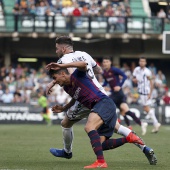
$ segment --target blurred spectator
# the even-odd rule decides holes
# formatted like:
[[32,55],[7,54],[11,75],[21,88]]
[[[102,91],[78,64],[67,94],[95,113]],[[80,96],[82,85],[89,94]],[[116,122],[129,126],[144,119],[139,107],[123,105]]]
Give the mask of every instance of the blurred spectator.
[[161,29],[162,25],[162,19],[165,19],[166,18],[166,14],[163,9],[160,9],[160,10],[157,14],[158,19],[157,17],[156,22],[156,28],[157,30]]
[[0,74],[0,81],[4,81],[3,80],[6,76],[6,75],[4,71],[1,71]]
[[136,63],[134,62],[131,63],[131,68],[130,69],[132,73],[136,67]]
[[15,103],[19,103],[23,102],[20,91],[18,88],[14,93],[14,97],[13,102]]
[[19,78],[20,78],[21,74],[22,76],[23,70],[21,66],[21,64],[18,64],[16,70],[15,68],[16,77]]
[[160,82],[160,85],[161,83],[164,88],[166,85],[166,78],[164,74],[163,74],[161,70],[160,69],[156,75],[156,80],[154,81],[159,82]]
[[127,63],[123,63],[121,70],[126,73],[128,71],[130,71],[130,68]]
[[156,76],[157,72],[157,68],[155,67],[154,63],[151,63],[149,67],[148,67],[154,76]]
[[3,91],[1,83],[0,86],[0,99],[1,101],[1,97],[4,92]]
[[20,13],[21,15],[20,7],[21,6],[17,3],[16,3],[13,9],[13,14],[19,15]]
[[5,103],[12,103],[13,101],[13,99],[14,97],[12,93],[11,94],[8,88],[6,89],[4,94],[2,94],[1,99],[2,102]]
[[62,5],[63,7],[67,6],[71,6],[72,5],[72,1],[70,0],[62,0]]
[[45,16],[47,8],[47,7],[44,1],[40,1],[39,5],[36,7],[36,15],[41,16]]
[[166,104],[170,104],[170,92],[167,90],[165,94],[162,99],[163,99],[165,105]]
[[133,87],[132,79],[132,75],[130,71],[126,71],[125,73],[127,77],[127,78],[124,83],[122,87],[123,88],[127,87],[131,90]]
[[60,88],[60,90],[57,95],[56,100],[59,105],[65,105],[65,103],[68,103],[67,99],[68,101],[68,96],[65,92],[63,88]]

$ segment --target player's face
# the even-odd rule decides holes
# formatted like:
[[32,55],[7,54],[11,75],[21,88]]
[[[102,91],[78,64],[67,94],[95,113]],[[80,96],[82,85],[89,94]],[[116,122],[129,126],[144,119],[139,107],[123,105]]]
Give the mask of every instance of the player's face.
[[66,81],[65,77],[63,73],[57,73],[59,74],[54,74],[52,78],[53,78],[54,81],[55,79],[56,84],[60,85],[61,87],[67,84],[65,83]]
[[107,59],[104,59],[102,63],[103,69],[110,69],[111,65],[111,61]]
[[145,67],[147,63],[146,64],[146,59],[140,59],[139,61],[139,65],[141,68]]
[[65,51],[64,46],[63,44],[57,44],[56,42],[56,51],[57,57],[61,58],[64,54],[64,49]]

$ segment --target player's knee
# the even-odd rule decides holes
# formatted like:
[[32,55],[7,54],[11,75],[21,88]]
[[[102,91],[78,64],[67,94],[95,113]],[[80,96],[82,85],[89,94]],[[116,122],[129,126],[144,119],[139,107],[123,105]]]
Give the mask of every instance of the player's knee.
[[72,123],[71,125],[68,121],[64,120],[62,120],[61,122],[61,126],[65,128],[69,128],[72,127]]
[[85,125],[84,129],[86,132],[87,133],[88,133],[92,130],[90,126],[89,125]]

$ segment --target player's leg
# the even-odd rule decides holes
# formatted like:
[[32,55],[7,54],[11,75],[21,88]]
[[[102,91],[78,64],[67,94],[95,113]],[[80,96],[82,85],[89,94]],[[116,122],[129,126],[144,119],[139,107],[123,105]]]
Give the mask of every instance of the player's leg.
[[[144,153],[148,160],[151,165],[156,165],[157,161],[156,155],[154,153],[153,149],[147,146],[142,144],[142,145],[138,143],[134,143],[136,146],[140,148],[143,153]],[[133,132],[128,128],[124,126],[119,124],[119,122],[116,122],[115,131],[117,133],[121,135],[126,137],[127,136],[131,133]]]
[[124,103],[124,102],[120,104],[120,107],[122,114],[127,116],[127,115],[131,117],[132,117],[132,118],[137,124],[141,126],[141,120],[137,117],[136,116],[134,112],[133,114],[132,110],[131,112],[128,105],[126,104],[128,103]]
[[98,133],[97,129],[104,123],[100,116],[96,113],[95,112],[91,112],[88,118],[87,122],[85,126],[85,130],[88,135],[90,139],[91,144],[94,152],[97,158],[96,162],[93,163],[93,164],[83,167],[87,169],[92,168],[98,168],[96,167],[106,168],[107,166],[106,162],[105,161],[103,153],[102,146],[99,134]]
[[76,103],[67,111],[65,116],[61,123],[63,138],[64,149],[61,149],[51,148],[50,151],[54,156],[59,157],[70,159],[72,156],[72,145],[74,136],[73,129],[72,125],[84,118],[88,116],[90,112],[90,110],[85,107],[78,102],[76,100]]
[[65,158],[69,159],[72,158],[72,144],[74,136],[73,131],[73,127],[72,127],[74,123],[75,123],[79,120],[75,121],[70,121],[67,116],[65,116],[61,123],[63,137],[63,141],[64,147],[63,149],[53,148],[50,149],[50,151],[54,156],[58,157]]
[[158,121],[155,115],[155,112],[153,108],[149,108],[151,107],[148,105],[146,106],[144,106],[144,112],[145,110],[150,117],[153,122],[153,126],[152,133],[157,133],[158,132],[161,125]]
[[153,122],[153,127],[154,127],[152,131],[152,132],[157,133],[158,132],[161,125],[158,121],[155,115],[155,113],[154,109],[149,106],[152,104],[152,100],[147,98],[149,97],[146,95],[142,95],[140,96],[144,111],[148,114]]
[[[141,122],[139,118],[136,117],[135,113],[131,112],[128,105],[127,106],[126,100],[126,96],[124,94],[122,88],[119,93],[120,97],[120,101],[119,105],[121,112],[122,115],[123,113],[124,117],[131,116],[129,117],[133,117],[132,118],[135,122],[141,126]],[[130,125],[130,122],[128,126],[131,128],[129,129],[132,129]]]
[[114,102],[117,108],[119,108],[120,112],[120,113],[124,118],[124,120],[127,126],[130,127],[130,122],[125,113],[126,112],[122,112],[120,107],[122,102],[122,99],[123,101],[125,97],[121,89],[120,91],[114,92],[110,95],[110,97]]
[[[96,154],[97,160],[96,162],[88,166],[84,167],[85,168],[95,168],[99,167],[104,168],[103,165],[106,167],[107,167],[107,165],[104,159],[102,146],[101,142],[103,141],[102,137],[100,140],[101,133],[101,129],[103,131],[111,130],[111,134],[108,134],[110,135],[105,137],[109,137],[112,136],[116,122],[117,118],[116,111],[116,107],[114,103],[110,98],[107,97],[102,99],[97,103],[96,103],[92,110],[94,111],[89,115],[85,128],[85,132],[86,131],[90,139],[91,143],[93,149],[95,154]],[[100,137],[99,135],[100,133]],[[103,166],[100,166],[101,165]]]

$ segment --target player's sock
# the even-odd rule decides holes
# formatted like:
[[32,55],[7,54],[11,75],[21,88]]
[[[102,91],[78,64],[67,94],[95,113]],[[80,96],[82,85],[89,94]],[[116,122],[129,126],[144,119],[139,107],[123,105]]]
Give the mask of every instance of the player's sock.
[[47,114],[43,114],[43,116],[44,120],[48,123],[51,121],[48,115]]
[[124,120],[127,126],[130,126],[130,122],[126,115],[122,116],[124,117]]
[[154,127],[158,122],[158,121],[155,115],[154,109],[150,109],[150,112],[149,110],[148,114],[152,120],[153,122]]
[[130,111],[128,111],[124,114],[131,116],[135,122],[141,126],[141,122],[139,118],[136,117],[135,113],[134,113],[129,110]]
[[133,143],[143,151],[146,146],[147,145],[142,145],[135,143]]
[[63,137],[63,139],[64,149],[66,153],[71,153],[72,151],[72,144],[74,136],[73,132],[73,128],[72,127],[70,128],[66,128],[62,127]]
[[131,131],[130,129],[122,125],[120,125],[119,130],[118,128],[117,133],[121,135],[126,137],[127,136],[128,136]]
[[123,145],[124,144],[128,142],[126,138],[120,138],[116,139],[109,139],[103,142],[102,145],[103,151],[106,150],[108,150],[116,148]]
[[88,135],[90,139],[93,150],[97,157],[98,162],[105,162],[103,154],[102,146],[100,141],[100,137],[96,130],[93,130],[89,132]]

